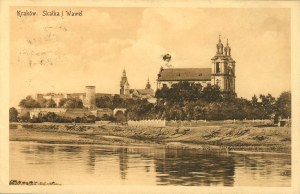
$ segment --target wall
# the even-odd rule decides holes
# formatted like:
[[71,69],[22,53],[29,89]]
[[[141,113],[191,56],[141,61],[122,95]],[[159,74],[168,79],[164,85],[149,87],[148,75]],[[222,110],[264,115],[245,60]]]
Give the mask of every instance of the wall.
[[128,126],[147,126],[158,127],[162,127],[166,126],[166,121],[164,120],[145,120],[135,121],[129,120],[128,122]]
[[[170,88],[172,84],[178,83],[180,81],[158,81],[158,89],[161,89],[163,86],[163,84],[166,84],[168,88]],[[199,83],[202,85],[202,89],[203,88],[207,86],[207,84],[211,84],[211,80],[207,81],[188,81],[191,83]]]

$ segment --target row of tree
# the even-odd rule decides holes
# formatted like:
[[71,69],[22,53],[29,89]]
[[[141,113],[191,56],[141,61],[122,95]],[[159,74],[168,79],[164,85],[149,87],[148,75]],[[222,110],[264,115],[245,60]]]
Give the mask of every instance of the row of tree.
[[20,107],[25,108],[82,108],[84,107],[83,104],[82,100],[78,98],[61,98],[58,104],[52,99],[43,99],[38,102],[30,96],[25,97],[27,98],[21,100],[19,104]]
[[[172,85],[170,88],[165,87],[156,91],[155,97],[157,98],[157,102],[154,104],[149,103],[146,99],[121,98],[118,94],[112,97],[101,97],[96,99],[96,106],[100,108],[108,108],[112,109],[117,108],[126,108],[128,119],[140,120],[141,119],[155,119],[178,120],[197,120],[201,119],[212,120],[243,119],[268,119],[281,117],[286,118],[291,117],[291,92],[284,92],[276,99],[270,94],[264,95],[262,94],[258,96],[254,95],[251,100],[236,97],[235,93],[221,92],[218,86],[207,86],[202,89],[200,85],[187,82],[180,82]],[[55,106],[46,100],[42,105],[38,103],[30,97],[28,97],[20,102],[20,106],[26,108],[44,107]],[[81,99],[62,99],[59,103],[58,107],[75,108],[82,108],[83,106]]]
[[270,94],[264,95],[262,94],[258,96],[254,95],[251,100],[236,97],[235,93],[225,92],[221,92],[219,86],[209,86],[202,88],[197,84],[186,82],[181,82],[172,85],[170,88],[165,87],[156,91],[157,104],[150,104],[147,100],[135,99],[124,99],[117,95],[112,98],[107,97],[97,98],[96,103],[97,107],[113,109],[119,107],[128,109],[128,118],[137,120],[146,119],[188,120],[197,120],[201,119],[212,120],[241,119],[270,119],[276,117],[286,118],[291,117],[291,92],[284,92],[276,99]]
[[71,122],[82,123],[94,123],[95,121],[99,121],[103,120],[108,121],[113,121],[117,120],[113,117],[109,115],[104,115],[101,117],[97,117],[93,115],[89,115],[80,117],[72,118],[57,114],[53,112],[49,112],[46,114],[38,114],[36,117],[35,115],[31,117],[29,112],[24,113],[26,114],[19,115],[18,111],[13,107],[11,107],[9,111],[9,121],[12,122],[19,122],[17,121],[26,122],[37,123],[48,122],[67,123],[73,123]]

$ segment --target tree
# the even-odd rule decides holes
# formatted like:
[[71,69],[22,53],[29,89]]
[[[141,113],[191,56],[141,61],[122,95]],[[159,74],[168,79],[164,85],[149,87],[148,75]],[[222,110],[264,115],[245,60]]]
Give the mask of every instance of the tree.
[[113,108],[120,107],[121,107],[121,106],[123,102],[123,99],[119,96],[121,95],[114,95],[113,100],[112,98],[112,102]]
[[274,97],[273,98],[271,94],[267,94],[269,95],[260,95],[259,97],[261,100],[260,104],[259,109],[262,115],[262,119],[264,119],[269,118],[269,120],[274,112],[275,114],[275,103],[276,101]]
[[65,104],[67,100],[67,98],[64,98],[60,99],[58,106],[60,107],[64,107]]
[[277,115],[283,118],[286,118],[291,117],[291,92],[287,91],[289,92],[282,92],[280,96],[277,98],[276,105],[276,111]]
[[45,108],[56,108],[57,106],[54,100],[52,99],[48,99],[50,100],[46,100],[44,107],[45,105]]
[[12,107],[9,109],[9,122],[17,122],[18,120],[18,112],[16,108]]
[[113,105],[112,100],[110,97],[106,96],[102,97],[96,98],[96,106],[99,108],[109,108],[113,109]]
[[201,91],[202,87],[201,84],[186,82],[181,82],[173,84],[172,84],[171,88],[167,88],[165,87],[161,89],[158,89],[156,93],[156,98],[158,98],[166,100],[168,102],[177,102],[190,101],[194,101],[200,98]]
[[59,101],[59,105],[60,107],[69,108],[82,108],[84,107],[83,104],[82,100],[78,98],[63,98]]
[[222,99],[221,91],[220,90],[219,86],[215,85],[211,86],[212,85],[209,85],[205,87],[204,86],[201,97],[206,101],[208,102],[212,102],[221,101]]
[[27,98],[21,100],[19,104],[20,107],[25,108],[41,108],[41,105],[35,100],[30,96],[25,97]]

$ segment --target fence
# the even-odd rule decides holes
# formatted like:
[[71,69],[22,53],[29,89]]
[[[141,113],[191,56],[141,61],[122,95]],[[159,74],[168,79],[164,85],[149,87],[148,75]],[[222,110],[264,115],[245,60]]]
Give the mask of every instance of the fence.
[[128,126],[144,126],[163,127],[167,126],[174,127],[190,127],[209,126],[221,126],[225,124],[238,124],[255,125],[260,124],[258,125],[265,124],[270,124],[274,123],[270,120],[227,120],[217,121],[197,120],[186,121],[174,120],[169,121],[163,120],[143,120],[137,121],[129,120],[128,122]]
[[272,120],[225,120],[217,121],[199,120],[183,121],[177,120],[166,121],[166,126],[177,127],[190,127],[209,126],[220,126],[228,124],[237,124],[254,125],[271,124],[273,123]]
[[166,121],[164,120],[143,120],[137,121],[129,120],[128,122],[128,126],[147,126],[158,127],[162,127],[166,126]]

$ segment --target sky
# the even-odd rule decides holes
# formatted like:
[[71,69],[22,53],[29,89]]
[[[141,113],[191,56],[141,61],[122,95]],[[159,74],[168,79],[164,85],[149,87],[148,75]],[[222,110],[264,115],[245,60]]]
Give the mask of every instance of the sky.
[[[215,55],[219,34],[223,43],[228,39],[230,44],[232,57],[236,62],[236,90],[238,97],[250,98],[255,94],[271,94],[277,98],[281,92],[291,89],[290,9],[280,8],[230,8],[226,9],[210,8],[91,8],[28,7],[24,8],[11,7],[10,12],[10,106],[17,106],[19,101],[29,95],[52,92],[61,93],[84,92],[85,85],[96,85],[96,93],[119,93],[119,85],[123,69],[126,70],[130,87],[138,89],[144,88],[149,77],[152,88],[156,90],[156,78],[161,66],[165,64],[161,57],[168,52],[172,57],[171,64],[176,68],[205,68],[212,67],[211,58]],[[42,10],[69,11],[67,10],[82,11],[83,16],[71,17],[42,16]],[[38,12],[38,16],[32,17],[17,17],[16,10],[29,10]]]

